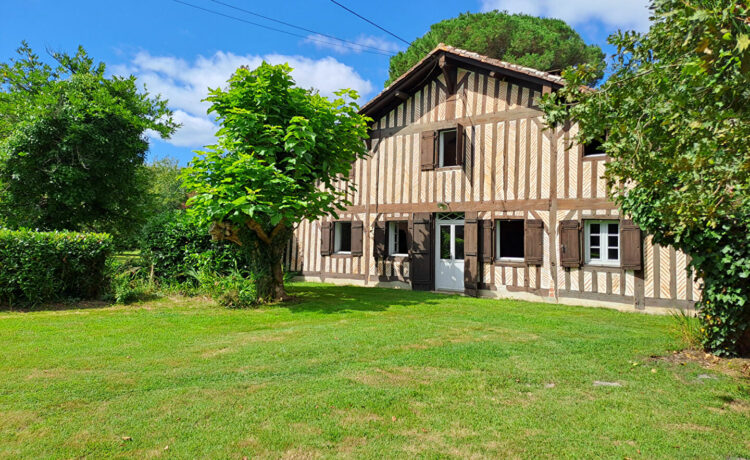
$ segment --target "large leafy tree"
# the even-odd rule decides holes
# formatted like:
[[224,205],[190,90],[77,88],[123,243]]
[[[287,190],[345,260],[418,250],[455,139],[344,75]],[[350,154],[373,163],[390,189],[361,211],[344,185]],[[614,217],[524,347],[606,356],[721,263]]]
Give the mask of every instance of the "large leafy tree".
[[[580,35],[562,20],[543,18],[520,14],[509,14],[505,12],[493,11],[484,13],[464,13],[455,18],[444,20],[432,25],[427,33],[413,42],[404,52],[400,52],[391,58],[390,63],[388,85],[422,59],[429,52],[441,43],[475,52],[512,63],[542,70],[560,72],[565,68],[586,63],[593,65],[603,62],[604,54],[598,46],[585,44]],[[597,81],[604,73],[600,71],[589,76],[587,83],[591,84]]]
[[8,227],[26,227],[50,230],[60,229],[105,231],[123,236],[131,236],[140,224],[147,184],[140,173],[148,147],[147,131],[152,130],[167,138],[176,128],[165,101],[151,97],[137,88],[135,77],[106,77],[104,63],[95,64],[81,47],[75,55],[52,53],[54,67],[42,61],[24,42],[18,50],[19,58],[0,64],[0,214]]
[[183,208],[188,198],[187,190],[184,186],[181,175],[182,169],[174,158],[163,158],[149,163],[144,166],[142,170],[143,175],[148,187],[147,192],[148,197],[146,201],[149,207],[148,216]]
[[194,194],[188,202],[189,212],[213,224],[212,235],[218,239],[227,239],[241,246],[255,263],[258,294],[261,300],[279,300],[286,298],[281,261],[284,249],[296,225],[304,219],[314,219],[345,207],[345,189],[335,187],[339,180],[346,181],[353,161],[366,155],[367,117],[357,114],[357,93],[351,90],[340,90],[333,101],[313,91],[297,87],[290,74],[292,69],[287,65],[274,66],[264,63],[253,71],[241,67],[230,79],[228,88],[211,90],[207,100],[221,125],[218,135],[218,143],[195,158],[184,172],[186,186]]
[[604,146],[611,159],[605,170],[612,196],[658,244],[675,246],[690,256],[692,265],[703,283],[703,293],[699,305],[706,349],[723,356],[750,350],[750,143],[750,9],[747,2],[739,0],[655,0],[652,26],[647,33],[621,32],[608,38],[617,48],[612,75],[597,92],[579,86],[600,69],[583,67],[563,73],[569,85],[544,101],[544,107],[552,124],[572,119],[580,124],[580,140],[605,139]]

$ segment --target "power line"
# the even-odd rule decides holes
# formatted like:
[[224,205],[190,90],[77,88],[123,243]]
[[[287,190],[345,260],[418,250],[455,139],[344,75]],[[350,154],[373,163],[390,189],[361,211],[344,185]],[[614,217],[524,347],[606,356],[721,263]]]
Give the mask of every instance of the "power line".
[[335,4],[354,15],[385,32],[408,45],[411,45],[411,43],[397,35],[384,28],[372,21],[366,18],[335,0],[330,1]]
[[358,51],[387,56],[391,57],[391,53],[381,49],[369,50],[363,48],[368,48],[364,45],[356,44],[353,46],[346,43],[336,43],[287,31],[250,21],[203,7],[179,0],[172,0],[175,2],[212,14],[235,20],[241,22],[269,30],[282,33],[293,36],[299,37],[304,39],[334,46],[343,46],[352,49],[356,46],[359,47]]
[[366,48],[381,52],[387,52],[387,50],[367,45],[365,45],[320,32],[296,25],[270,17],[245,9],[224,2],[219,0],[209,0],[215,3],[261,18],[280,24],[293,28],[339,41],[353,45],[362,48]]

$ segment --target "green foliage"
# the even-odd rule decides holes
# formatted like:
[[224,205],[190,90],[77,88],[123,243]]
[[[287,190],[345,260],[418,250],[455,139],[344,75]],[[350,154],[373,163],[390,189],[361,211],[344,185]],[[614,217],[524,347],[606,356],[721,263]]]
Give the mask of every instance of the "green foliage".
[[0,229],[0,304],[12,306],[20,304],[25,305],[33,305],[72,298],[83,299],[96,299],[102,292],[106,277],[104,264],[114,248],[112,238],[106,234],[59,232],[38,232],[27,230],[15,231]]
[[114,259],[110,259],[108,266],[109,278],[109,297],[117,303],[125,304],[152,299],[156,296],[156,286],[147,278],[146,271],[143,267],[127,262],[123,263],[119,262]]
[[223,275],[238,269],[249,274],[249,267],[244,255],[237,247],[223,242],[213,242],[206,227],[182,211],[171,211],[152,218],[145,226],[140,241],[141,256],[147,270],[153,265],[154,277],[161,282],[185,281],[191,279],[190,274],[194,269]]
[[200,293],[211,296],[218,304],[228,308],[248,308],[258,306],[259,302],[255,278],[250,274],[242,272],[238,270],[233,270],[225,274],[218,274],[214,272],[203,269],[190,272],[197,284]]
[[135,77],[106,77],[104,63],[95,64],[82,48],[73,56],[62,53],[52,53],[56,68],[43,63],[25,42],[18,50],[19,59],[0,64],[0,217],[9,228],[27,227],[48,230],[105,231],[119,237],[133,235],[141,225],[146,194],[145,183],[139,175],[148,146],[147,131],[151,130],[166,138],[177,128],[165,101],[138,90]]
[[543,106],[552,125],[573,118],[580,125],[579,141],[607,138],[603,145],[610,157],[606,172],[612,198],[659,244],[676,246],[690,256],[692,266],[703,281],[703,292],[699,307],[704,330],[703,347],[722,356],[750,350],[750,143],[750,25],[747,20],[750,10],[746,2],[735,0],[702,0],[688,3],[675,0],[657,0],[653,2],[655,19],[649,33],[620,32],[608,39],[618,50],[612,75],[599,91],[590,91],[579,87],[598,69],[586,66],[564,72],[568,85],[558,93],[545,98]]
[[701,325],[699,319],[692,313],[682,309],[670,312],[673,322],[672,326],[673,332],[677,338],[681,340],[687,348],[695,348],[701,345],[704,335],[701,329]]
[[213,237],[236,242],[254,263],[259,296],[264,299],[284,298],[281,256],[295,225],[304,219],[314,219],[344,208],[346,190],[336,190],[335,182],[347,178],[353,161],[366,155],[367,118],[358,114],[357,93],[351,90],[340,90],[335,99],[330,100],[310,90],[296,87],[288,65],[273,66],[264,62],[256,69],[239,68],[229,81],[228,89],[213,89],[207,99],[222,126],[218,133],[218,143],[206,151],[201,151],[184,172],[185,185],[193,194],[187,211],[204,222],[213,224]]
[[188,198],[187,191],[183,185],[181,177],[181,169],[176,160],[169,158],[164,158],[145,165],[143,169],[143,173],[148,186],[148,196],[147,200],[149,208],[147,212],[147,216],[154,216],[161,213],[182,208],[185,204]]
[[[444,20],[432,25],[427,33],[413,42],[404,52],[400,52],[391,58],[387,86],[417,63],[441,42],[445,44],[516,64],[526,66],[545,71],[554,71],[558,72],[567,67],[583,64],[598,65],[603,62],[604,54],[597,45],[586,45],[582,38],[568,25],[562,20],[542,18],[520,14],[509,14],[504,12],[492,11],[485,13],[464,13],[455,18]],[[602,77],[604,71],[599,71],[586,82],[592,84]]]

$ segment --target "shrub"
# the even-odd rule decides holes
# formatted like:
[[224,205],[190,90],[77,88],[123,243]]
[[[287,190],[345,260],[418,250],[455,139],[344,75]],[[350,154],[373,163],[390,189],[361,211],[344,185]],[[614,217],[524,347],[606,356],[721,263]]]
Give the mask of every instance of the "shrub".
[[138,301],[147,300],[155,297],[155,292],[154,285],[148,279],[147,271],[143,267],[136,265],[131,261],[120,262],[111,258],[108,264],[109,290],[107,297],[117,303],[123,304],[127,304]]
[[109,234],[62,232],[39,232],[28,230],[19,230],[15,231],[0,229],[0,304],[10,305],[19,304],[35,304],[72,298],[81,299],[96,299],[102,294],[106,279],[105,268],[106,262],[113,249],[113,241]]
[[141,255],[147,267],[153,267],[155,277],[162,281],[175,282],[190,280],[190,272],[196,270],[226,274],[235,269],[249,273],[248,265],[242,252],[236,247],[223,242],[212,241],[207,229],[194,221],[182,211],[172,211],[157,216],[147,223],[143,231],[140,243]]
[[702,342],[704,334],[701,331],[701,327],[700,322],[697,316],[685,310],[670,311],[673,322],[672,327],[673,332],[678,339],[682,341],[687,348],[698,348]]
[[210,296],[218,303],[223,306],[230,308],[245,308],[257,306],[259,301],[256,285],[256,280],[254,276],[234,270],[227,274],[218,274],[203,270],[191,271],[191,275],[197,283],[199,292]]

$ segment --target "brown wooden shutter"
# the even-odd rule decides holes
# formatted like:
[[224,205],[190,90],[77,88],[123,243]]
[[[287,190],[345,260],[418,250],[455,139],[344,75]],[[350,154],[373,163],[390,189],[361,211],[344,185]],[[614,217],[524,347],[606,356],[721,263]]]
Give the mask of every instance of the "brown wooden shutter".
[[421,137],[421,170],[433,170],[435,167],[435,131],[423,131]]
[[321,222],[321,256],[327,256],[331,255],[332,251],[331,243],[332,239],[331,222]]
[[634,224],[632,220],[623,220],[621,224],[620,236],[621,258],[621,268],[631,270],[642,270],[642,248],[641,231],[639,227]]
[[480,235],[479,239],[480,245],[480,258],[483,263],[492,263],[494,259],[494,247],[493,234],[494,220],[480,220]]
[[412,236],[411,259],[410,276],[413,290],[433,290],[434,275],[432,251],[433,243],[433,236],[432,229],[433,227],[432,214],[428,213],[415,213],[411,222],[410,232]]
[[464,235],[464,286],[466,295],[477,296],[479,277],[479,265],[478,251],[479,229],[477,216],[477,212],[465,212]]
[[363,221],[352,221],[351,232],[351,256],[362,256],[363,252]]
[[465,161],[464,129],[463,125],[459,123],[456,127],[456,165],[463,165]]
[[525,262],[529,265],[541,265],[543,260],[543,239],[544,225],[542,220],[525,220],[525,240],[524,244],[525,258]]
[[386,223],[383,221],[376,221],[374,229],[374,247],[373,254],[374,258],[379,259],[385,258],[386,254]]
[[564,267],[579,267],[581,263],[580,238],[580,225],[579,221],[573,220],[564,220],[560,222],[560,264]]

